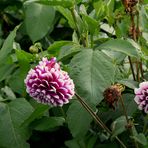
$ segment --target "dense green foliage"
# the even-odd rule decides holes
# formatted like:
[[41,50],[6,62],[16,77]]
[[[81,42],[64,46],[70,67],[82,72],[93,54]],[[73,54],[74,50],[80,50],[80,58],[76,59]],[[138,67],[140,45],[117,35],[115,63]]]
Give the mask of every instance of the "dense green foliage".
[[[138,87],[138,84],[143,81],[148,81],[148,0],[139,0],[132,9],[134,9],[135,25],[138,29],[136,38],[134,38],[131,26],[132,23],[128,8],[123,4],[121,0],[12,0],[1,0],[0,3],[0,93],[0,148],[26,148],[30,147],[45,148],[62,148],[66,147],[71,148],[104,148],[108,147],[113,148],[120,147],[120,143],[116,139],[118,135],[120,139],[128,147],[134,147],[134,142],[140,147],[147,147],[148,133],[148,115],[138,109],[137,105],[134,100],[134,88]],[[61,62],[62,68],[69,73],[75,84],[75,90],[101,119],[111,131],[111,135],[101,128],[75,97],[67,104],[62,107],[54,107],[40,104],[35,101],[27,94],[24,82],[29,69],[38,64],[42,57],[46,57],[50,58],[54,56],[57,57],[58,61]],[[122,96],[127,114],[132,125],[131,131],[132,135],[129,136],[129,129],[126,128],[127,124],[120,101],[115,106],[115,111],[104,101],[103,93],[105,89],[116,83],[123,84],[125,88],[122,94]],[[133,79],[133,70],[135,76]],[[134,67],[132,72],[131,66]]]

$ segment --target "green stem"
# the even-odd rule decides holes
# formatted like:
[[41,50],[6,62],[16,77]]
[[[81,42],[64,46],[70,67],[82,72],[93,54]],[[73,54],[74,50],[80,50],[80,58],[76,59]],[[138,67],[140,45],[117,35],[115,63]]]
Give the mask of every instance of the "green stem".
[[[128,117],[125,106],[123,100],[122,96],[121,95],[120,100],[123,110],[123,112],[125,116],[127,123],[127,128],[132,136],[134,136],[133,131],[132,129],[134,125],[133,124],[131,121],[131,120],[128,119]],[[138,144],[135,139],[134,141],[133,139],[133,142],[135,146],[135,148],[138,148]]]
[[90,35],[91,41],[91,48],[93,48],[93,35],[92,34]]
[[[76,93],[75,94],[75,95],[79,101],[82,105],[88,112],[99,125],[110,134],[112,134],[112,132],[111,132],[109,128],[108,130],[108,128],[102,121],[94,112],[82,98]],[[127,148],[126,147],[122,141],[116,136],[117,137],[115,137],[118,142],[120,143],[123,148]]]
[[77,20],[75,13],[75,9],[73,8],[72,7],[71,12],[75,25],[78,37],[82,42],[83,46],[86,47],[87,45],[86,41],[83,36],[81,39],[81,33],[78,25]]
[[127,123],[127,125],[129,125],[129,121],[126,110],[123,100],[122,96],[121,95],[120,100],[123,110],[123,112],[125,116]]

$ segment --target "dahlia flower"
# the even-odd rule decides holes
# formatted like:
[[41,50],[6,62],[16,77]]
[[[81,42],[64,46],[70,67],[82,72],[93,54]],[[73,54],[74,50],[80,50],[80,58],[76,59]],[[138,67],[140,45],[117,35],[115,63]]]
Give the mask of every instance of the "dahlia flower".
[[142,82],[141,84],[140,82],[139,88],[135,88],[134,92],[135,90],[135,95],[136,95],[134,99],[137,104],[138,104],[138,108],[141,110],[142,110],[146,113],[148,113],[148,82]]
[[74,85],[73,80],[69,77],[68,73],[62,70],[61,69],[59,63],[56,62],[56,58],[51,58],[48,62],[48,59],[47,58],[43,58],[35,68],[30,70],[25,80],[24,81],[26,85],[26,90],[28,94],[38,102],[55,106],[61,106],[64,104],[68,103],[71,98],[73,97],[74,93]]

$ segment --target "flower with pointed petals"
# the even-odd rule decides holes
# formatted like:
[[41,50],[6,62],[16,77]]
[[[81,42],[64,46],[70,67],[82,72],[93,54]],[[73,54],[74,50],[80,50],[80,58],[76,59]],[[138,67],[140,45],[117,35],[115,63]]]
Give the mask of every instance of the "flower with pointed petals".
[[146,113],[148,113],[148,82],[142,82],[141,84],[140,82],[139,88],[135,88],[134,93],[135,91],[135,95],[136,95],[134,99],[137,104],[138,104],[138,108],[141,110],[142,110]]
[[74,93],[74,85],[73,80],[69,77],[68,73],[62,70],[61,69],[59,63],[56,62],[56,58],[51,58],[49,61],[47,58],[43,58],[35,68],[30,70],[25,80],[26,88],[27,93],[38,102],[55,106],[61,106],[64,104],[68,103],[71,98],[73,97]]

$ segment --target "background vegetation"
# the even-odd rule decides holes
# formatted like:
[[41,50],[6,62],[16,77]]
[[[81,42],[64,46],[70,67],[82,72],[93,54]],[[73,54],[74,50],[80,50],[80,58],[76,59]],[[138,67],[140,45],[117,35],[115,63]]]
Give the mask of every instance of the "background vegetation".
[[[128,0],[34,0],[1,0],[0,3],[0,99],[0,148],[26,148],[30,147],[43,148],[62,148],[66,147],[71,148],[89,148],[124,147],[117,141],[117,135],[123,143],[125,147],[131,148],[138,147],[147,147],[148,132],[147,128],[148,124],[148,118],[147,114],[139,110],[134,100],[134,90],[140,82],[148,80],[148,0],[133,0],[132,2]],[[63,69],[69,73],[75,84],[75,90],[90,107],[109,129],[111,133],[100,127],[98,124],[75,97],[68,104],[61,107],[53,107],[40,104],[33,100],[26,92],[24,81],[29,70],[38,64],[39,60],[45,56],[49,58],[55,56],[60,61]],[[126,119],[123,113],[123,107],[120,102],[113,102],[115,109],[111,108],[104,99],[103,94],[104,90],[116,83],[120,83],[124,89],[122,96],[126,112],[128,116],[131,127],[127,128],[127,124]]]

